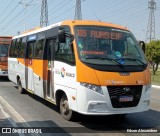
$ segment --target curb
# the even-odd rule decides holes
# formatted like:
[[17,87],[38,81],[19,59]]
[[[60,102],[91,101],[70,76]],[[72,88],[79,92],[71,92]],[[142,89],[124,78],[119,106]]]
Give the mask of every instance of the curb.
[[156,85],[150,85],[154,88],[156,88],[160,89],[160,86]]

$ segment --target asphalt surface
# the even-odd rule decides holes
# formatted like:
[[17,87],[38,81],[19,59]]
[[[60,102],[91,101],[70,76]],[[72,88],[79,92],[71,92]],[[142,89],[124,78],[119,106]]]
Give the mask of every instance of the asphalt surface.
[[[81,136],[89,136],[87,135],[96,136],[104,136],[109,135],[122,136],[126,136],[135,135],[133,136],[141,135],[154,136],[160,135],[160,133],[131,133],[126,133],[128,129],[128,131],[135,131],[141,128],[145,130],[152,130],[156,131],[157,130],[160,132],[160,88],[153,88],[151,93],[151,97],[150,110],[145,112],[129,114],[125,117],[109,116],[86,116],[77,114],[77,118],[73,121],[67,121],[62,118],[57,107],[50,103],[34,95],[28,93],[21,95],[18,91],[16,85],[11,82],[6,78],[1,78],[0,81],[0,128],[21,127],[25,128],[30,127],[46,128],[41,131],[46,132],[53,131],[57,133],[43,134],[38,134],[38,135],[63,135],[68,136],[72,135]],[[14,135],[12,136],[21,135],[30,135],[30,134],[5,134],[8,135]],[[0,136],[5,135],[0,133]],[[1,128],[0,132],[3,130]],[[32,134],[33,135],[37,135],[37,134]]]

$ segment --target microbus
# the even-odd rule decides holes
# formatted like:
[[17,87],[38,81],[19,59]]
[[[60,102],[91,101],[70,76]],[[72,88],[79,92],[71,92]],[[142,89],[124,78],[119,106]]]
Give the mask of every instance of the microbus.
[[8,60],[8,69],[9,79],[18,85],[18,90],[22,93],[27,91],[47,100],[55,105],[59,106],[61,115],[67,120],[71,120],[75,112],[86,115],[124,115],[130,113],[141,112],[149,109],[151,84],[150,74],[148,64],[146,60],[145,55],[138,42],[133,35],[126,27],[110,23],[96,21],[82,20],[67,20],[58,23],[13,37]]

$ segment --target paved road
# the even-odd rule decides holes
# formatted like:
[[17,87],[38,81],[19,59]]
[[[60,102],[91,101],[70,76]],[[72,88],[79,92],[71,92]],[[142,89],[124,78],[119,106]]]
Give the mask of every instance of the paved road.
[[[60,130],[65,133],[60,135],[75,135],[86,136],[90,135],[95,136],[100,136],[113,135],[120,136],[139,135],[145,135],[142,133],[125,133],[127,129],[136,130],[139,128],[147,128],[155,130],[159,127],[160,129],[160,89],[153,88],[151,95],[151,99],[150,110],[145,112],[139,113],[130,114],[123,118],[112,116],[106,116],[92,117],[88,116],[78,115],[74,122],[64,120],[61,116],[57,107],[42,99],[38,97],[28,93],[23,95],[19,93],[15,85],[6,78],[0,78],[0,103],[3,108],[7,114],[11,117],[11,124],[21,127],[59,127]],[[157,136],[159,133],[144,133],[149,136],[153,135]],[[81,133],[70,133],[75,131],[78,132],[83,132]],[[47,135],[53,135],[52,133]]]

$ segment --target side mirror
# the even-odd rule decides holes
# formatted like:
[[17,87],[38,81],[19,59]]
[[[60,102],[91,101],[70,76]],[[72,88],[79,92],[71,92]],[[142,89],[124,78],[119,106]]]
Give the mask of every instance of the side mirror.
[[55,48],[55,52],[58,52],[60,47],[59,48],[61,42],[62,43],[66,43],[66,37],[70,38],[70,45],[72,43],[74,39],[74,35],[69,33],[67,33],[63,30],[59,30],[58,32],[57,41]]
[[146,46],[144,41],[140,41],[139,44],[144,52],[145,54],[145,48]]
[[61,43],[65,43],[66,42],[66,38],[65,31],[63,30],[59,30],[58,33],[58,42]]
[[69,35],[69,36],[71,40],[71,44],[72,43],[74,39],[74,35],[72,34]]
[[66,37],[69,37],[71,39],[71,43],[72,43],[74,39],[74,35],[69,33],[67,33],[63,30],[59,30],[58,33],[58,42],[61,43],[66,43]]

